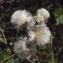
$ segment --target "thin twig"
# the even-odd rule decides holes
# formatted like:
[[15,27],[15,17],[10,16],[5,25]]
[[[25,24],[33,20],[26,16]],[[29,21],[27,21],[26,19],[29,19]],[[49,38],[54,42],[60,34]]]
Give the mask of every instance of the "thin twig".
[[0,18],[0,21],[3,17],[7,12],[12,5],[14,1],[13,1],[6,11]]
[[34,63],[32,61],[27,58],[28,61],[32,63]]
[[7,41],[5,36],[0,26],[0,31],[4,39],[5,44],[7,44]]
[[5,62],[7,60],[12,57],[16,55],[17,54],[14,54],[12,55],[0,62],[1,63]]

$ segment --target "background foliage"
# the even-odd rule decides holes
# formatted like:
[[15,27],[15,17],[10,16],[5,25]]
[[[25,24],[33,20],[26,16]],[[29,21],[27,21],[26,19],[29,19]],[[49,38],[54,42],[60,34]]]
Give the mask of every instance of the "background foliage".
[[[16,30],[14,29],[13,28],[13,27],[10,22],[10,20],[12,13],[19,9],[25,9],[29,11],[34,15],[36,14],[36,10],[40,8],[44,8],[43,7],[47,9],[50,13],[50,17],[47,23],[47,25],[51,31],[52,33],[53,38],[52,40],[52,44],[50,43],[45,46],[41,47],[38,51],[39,51],[39,54],[38,55],[40,59],[35,63],[63,63],[63,2],[60,0],[0,0],[0,11],[1,9],[0,14],[0,26],[7,40],[7,44],[6,45],[3,37],[1,33],[1,29],[0,32],[0,62],[3,63],[16,63],[15,60],[15,56],[14,56],[10,58],[8,58],[12,55],[13,55],[12,49],[13,45],[12,45],[17,38],[18,37],[19,37],[21,33],[25,33],[21,31],[17,34]],[[22,63],[26,63],[24,62],[30,63],[29,61],[25,60],[21,60],[18,62]],[[8,59],[5,61],[4,61],[7,57]]]

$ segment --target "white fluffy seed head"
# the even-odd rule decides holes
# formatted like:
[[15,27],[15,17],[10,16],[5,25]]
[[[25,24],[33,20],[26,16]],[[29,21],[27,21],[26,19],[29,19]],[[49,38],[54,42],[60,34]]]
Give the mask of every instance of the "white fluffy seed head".
[[37,23],[42,23],[46,21],[49,17],[50,15],[48,11],[44,8],[39,9],[37,10],[37,14],[34,18]]
[[40,15],[46,18],[49,18],[50,14],[49,13],[45,8],[42,8],[37,10],[37,15]]
[[[33,36],[33,40],[35,40],[37,45],[40,45],[38,46],[43,45],[47,45],[45,44],[49,43],[50,38],[51,34],[50,30],[49,29],[46,25],[38,25],[34,27],[30,30],[31,32],[30,34],[29,32],[30,39],[31,41]],[[32,34],[31,35],[31,33],[32,33]]]
[[16,53],[18,57],[22,59],[26,59],[30,57],[31,56],[30,51],[27,47],[26,44],[26,39],[21,39],[23,40],[18,40],[14,43],[14,47],[13,48],[15,49],[13,49],[15,53]]
[[[49,43],[51,34],[51,33],[48,27],[39,26],[37,26],[37,27],[39,31],[36,32],[36,39],[37,45],[42,45],[40,44],[45,45],[48,43]],[[38,28],[40,27],[40,29]]]
[[32,21],[33,17],[32,16],[28,11],[24,10],[18,10],[14,12],[11,17],[11,23],[16,25],[17,28],[20,28],[18,27],[26,23],[27,22],[31,23],[30,22]]

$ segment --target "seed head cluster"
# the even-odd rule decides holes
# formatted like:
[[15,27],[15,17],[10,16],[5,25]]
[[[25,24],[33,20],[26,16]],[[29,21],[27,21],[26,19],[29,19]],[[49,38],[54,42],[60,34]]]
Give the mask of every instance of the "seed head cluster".
[[[17,55],[19,58],[24,59],[30,58],[34,52],[37,52],[36,47],[36,46],[40,46],[38,47],[45,45],[49,43],[50,39],[51,33],[45,22],[47,21],[50,15],[48,11],[44,8],[39,9],[37,10],[37,14],[34,16],[30,15],[32,14],[26,10],[18,10],[13,13],[11,17],[11,22],[15,27],[15,28],[19,28],[20,30],[20,27],[25,27],[27,28],[23,31],[26,31],[27,36],[25,37],[26,36],[22,37],[23,34],[21,34],[21,37],[16,40],[18,41],[14,42],[13,50]],[[19,29],[15,29],[17,30]]]

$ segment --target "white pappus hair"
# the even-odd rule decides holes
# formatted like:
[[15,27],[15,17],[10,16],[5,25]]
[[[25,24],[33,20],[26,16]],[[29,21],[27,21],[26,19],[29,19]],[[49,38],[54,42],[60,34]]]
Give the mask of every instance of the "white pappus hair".
[[49,43],[50,38],[51,34],[50,30],[49,29],[46,25],[38,25],[34,27],[27,33],[29,33],[30,39],[28,40],[32,41],[30,40],[35,40],[37,45],[40,45],[38,46],[43,45],[47,45],[45,44]]
[[13,49],[15,53],[16,53],[18,57],[22,59],[26,59],[30,57],[31,57],[30,50],[27,48],[26,43],[27,40],[23,39],[21,40],[17,40],[14,44]]
[[28,30],[29,41],[34,41],[35,37],[35,32],[34,32],[30,30],[29,32]]
[[45,18],[49,18],[50,14],[45,8],[42,8],[37,10],[37,14],[45,17]]
[[31,14],[29,14],[31,13],[25,10],[18,10],[14,12],[11,17],[11,23],[16,25],[17,28],[20,28],[18,27],[26,23],[27,22],[31,23],[29,22],[33,23],[31,25],[34,23],[30,22],[34,19],[33,18]]
[[36,16],[34,16],[34,18],[37,23],[41,23],[46,21],[49,17],[50,15],[48,11],[44,8],[40,8],[42,9],[38,9],[37,12]]

